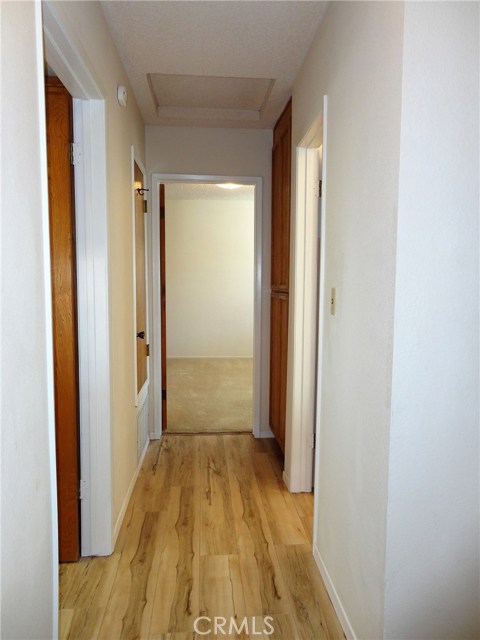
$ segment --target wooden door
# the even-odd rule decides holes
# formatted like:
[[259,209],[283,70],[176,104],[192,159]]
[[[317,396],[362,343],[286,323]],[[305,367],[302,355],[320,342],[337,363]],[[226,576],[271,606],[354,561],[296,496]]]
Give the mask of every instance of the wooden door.
[[271,266],[271,282],[272,290],[289,292],[290,244],[290,214],[291,180],[291,104],[290,101],[281,116],[274,132],[274,145],[272,153],[272,223]]
[[160,199],[160,268],[161,294],[161,372],[162,394],[162,430],[166,430],[167,426],[167,362],[166,351],[167,347],[166,330],[166,271],[165,248],[165,185],[161,184],[159,193]]
[[287,368],[288,333],[288,294],[281,292],[272,292],[271,297],[271,330],[270,369],[271,373],[270,396],[270,422],[276,438],[283,452],[285,451],[286,398]]
[[287,360],[288,346],[288,316],[289,294],[290,244],[291,144],[291,102],[290,100],[274,128],[274,146],[272,152],[272,214],[271,273],[271,326],[270,349],[270,426],[282,450],[285,446]]
[[138,395],[148,379],[148,373],[147,318],[146,260],[145,237],[145,219],[144,198],[142,189],[144,188],[142,172],[135,161],[134,163],[135,231],[135,262],[136,296],[136,327],[137,393]]
[[57,488],[59,539],[59,556],[61,562],[77,560],[80,552],[79,479],[79,429],[76,283],[75,228],[73,186],[73,167],[71,163],[70,146],[72,139],[72,98],[57,78],[46,78],[46,111],[51,268],[53,328],[56,447]]

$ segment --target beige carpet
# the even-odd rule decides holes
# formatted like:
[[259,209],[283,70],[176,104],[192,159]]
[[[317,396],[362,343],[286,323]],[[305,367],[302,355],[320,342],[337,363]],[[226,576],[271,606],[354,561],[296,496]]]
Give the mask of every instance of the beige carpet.
[[252,411],[253,359],[245,358],[173,358],[167,360],[167,432],[235,432],[252,430]]

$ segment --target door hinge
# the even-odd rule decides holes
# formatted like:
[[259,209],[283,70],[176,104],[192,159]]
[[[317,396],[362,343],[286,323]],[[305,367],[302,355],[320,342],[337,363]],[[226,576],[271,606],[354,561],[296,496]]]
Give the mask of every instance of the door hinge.
[[314,431],[311,435],[311,447],[312,449],[316,449],[316,434]]
[[70,163],[74,166],[76,166],[80,164],[81,157],[82,155],[80,147],[81,146],[77,143],[71,142],[73,143],[69,143],[69,153]]
[[322,196],[322,181],[320,180],[315,182],[314,183],[314,197],[319,198],[323,197]]
[[150,355],[150,346],[148,343],[146,346],[146,356],[149,357]]
[[147,200],[142,201],[144,202],[144,213],[145,213],[149,212],[147,210]]

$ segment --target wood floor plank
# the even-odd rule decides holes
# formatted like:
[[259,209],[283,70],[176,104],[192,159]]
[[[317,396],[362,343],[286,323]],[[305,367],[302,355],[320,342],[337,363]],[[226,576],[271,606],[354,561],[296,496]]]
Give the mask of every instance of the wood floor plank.
[[179,554],[178,560],[176,585],[173,604],[170,617],[169,631],[188,631],[192,629],[194,619],[199,615],[199,594],[198,590],[199,570],[199,542],[196,532],[196,520],[195,515],[197,511],[195,503],[195,496],[192,488],[182,487],[179,517],[175,526],[178,538]]
[[199,465],[199,439],[195,436],[184,437],[172,435],[163,435],[161,444],[155,443],[152,454],[148,451],[134,491],[133,500],[136,508],[146,512],[158,512],[164,510],[168,502],[168,493],[173,486],[194,486],[198,483]]
[[91,607],[87,609],[75,609],[72,618],[67,635],[65,636],[66,640],[97,640],[101,624],[106,610],[102,608],[100,609]]
[[90,558],[82,558],[76,563],[61,563],[59,566],[59,609],[67,609],[65,603],[69,595],[72,588],[76,590],[78,588],[76,583],[83,570],[84,564],[90,561]]
[[274,543],[279,544],[303,544],[308,543],[308,539],[290,494],[283,483],[275,473],[271,458],[268,454],[254,454],[254,467],[264,508]]
[[99,634],[99,639],[106,640],[147,638],[155,589],[158,563],[156,559],[156,529],[157,515],[134,510],[130,527],[129,537],[127,538],[119,561],[118,568]]
[[74,614],[74,609],[59,609],[59,632],[58,634],[59,640],[65,640],[68,636]]
[[222,616],[228,619],[233,618],[238,621],[246,615],[239,560],[237,555],[210,555],[201,557],[200,564],[201,587],[200,592],[200,615],[209,617]]
[[314,502],[314,498],[313,493],[296,493],[291,495],[292,500],[301,521],[304,530],[311,546],[313,547],[313,524]]
[[[271,616],[257,616],[255,619],[255,626],[251,632],[251,636],[262,640],[293,640],[298,637],[296,627],[292,615],[286,614],[274,614]],[[252,631],[256,632],[253,635]]]
[[292,604],[299,640],[344,640],[345,636],[336,615],[310,549],[309,545],[285,545],[276,547],[277,553]]
[[105,608],[108,601],[117,569],[120,557],[120,553],[115,553],[107,557],[100,557],[77,563],[77,571],[74,580],[67,591],[61,599],[61,608],[72,609],[88,609],[91,605],[95,608]]
[[177,633],[173,632],[174,633],[166,633],[151,635],[149,636],[149,640],[198,640],[199,636],[193,632],[181,632]]
[[181,487],[179,495],[178,508],[178,514],[174,526],[167,533],[167,543],[160,557],[157,585],[152,615],[150,630],[151,636],[169,632],[190,632],[193,628],[193,622],[199,614],[199,509],[198,491],[191,487]]
[[121,640],[132,640],[138,637],[148,637],[150,625],[151,609],[153,597],[148,598],[147,589],[150,581],[155,583],[150,591],[154,590],[156,585],[155,564],[155,551],[156,529],[158,522],[158,513],[146,513],[137,550],[130,563],[131,579],[131,586],[127,608],[122,623]]
[[310,548],[313,548],[313,523],[312,518],[304,517],[306,518],[301,518],[302,525],[310,545]]
[[[200,447],[200,436],[192,435],[186,436],[165,435],[162,440],[165,453],[161,459],[162,463],[160,471],[163,471],[164,483],[166,486],[171,481],[174,486],[198,487]],[[166,451],[169,451],[169,464],[165,466]]]
[[227,436],[225,440],[226,453],[231,485],[235,526],[247,615],[257,615],[275,613],[289,613],[289,605],[287,594],[276,556],[266,517],[262,506],[262,502],[251,465],[251,446],[240,441],[235,437]]
[[224,446],[222,437],[214,436],[204,436],[201,440],[200,448],[201,490],[201,499],[200,512],[201,516],[200,533],[200,555],[228,555],[237,553],[230,486]]
[[161,509],[162,499],[160,492],[162,485],[159,475],[160,469],[160,458],[162,454],[162,448],[161,441],[155,441],[148,447],[143,464],[138,477],[132,496],[130,503],[136,509],[146,512],[157,512]]
[[313,493],[292,493],[290,495],[296,510],[300,518],[313,518],[314,506],[313,498],[314,499]]
[[177,574],[177,567],[179,556],[179,548],[177,532],[175,526],[180,514],[181,487],[171,487],[168,496],[168,504],[166,510],[159,513],[160,519],[157,534],[157,545],[160,556],[150,629],[150,637],[162,636],[168,633],[170,618],[170,614],[174,597]]

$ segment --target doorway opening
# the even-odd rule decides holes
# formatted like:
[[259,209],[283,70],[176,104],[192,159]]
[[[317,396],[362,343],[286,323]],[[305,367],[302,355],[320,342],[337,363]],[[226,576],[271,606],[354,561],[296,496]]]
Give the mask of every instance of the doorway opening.
[[169,433],[196,433],[253,432],[253,360],[255,185],[230,184],[184,183],[165,183],[165,240],[165,281],[162,285],[165,323],[166,375],[166,428]]
[[[262,239],[262,179],[254,177],[154,174],[152,178],[152,295],[151,316],[153,355],[152,368],[154,432],[151,437],[160,437],[166,426],[169,433],[218,433],[248,431],[260,438],[261,344],[262,298],[261,293]],[[228,183],[240,185],[237,189],[225,189],[216,185]]]

